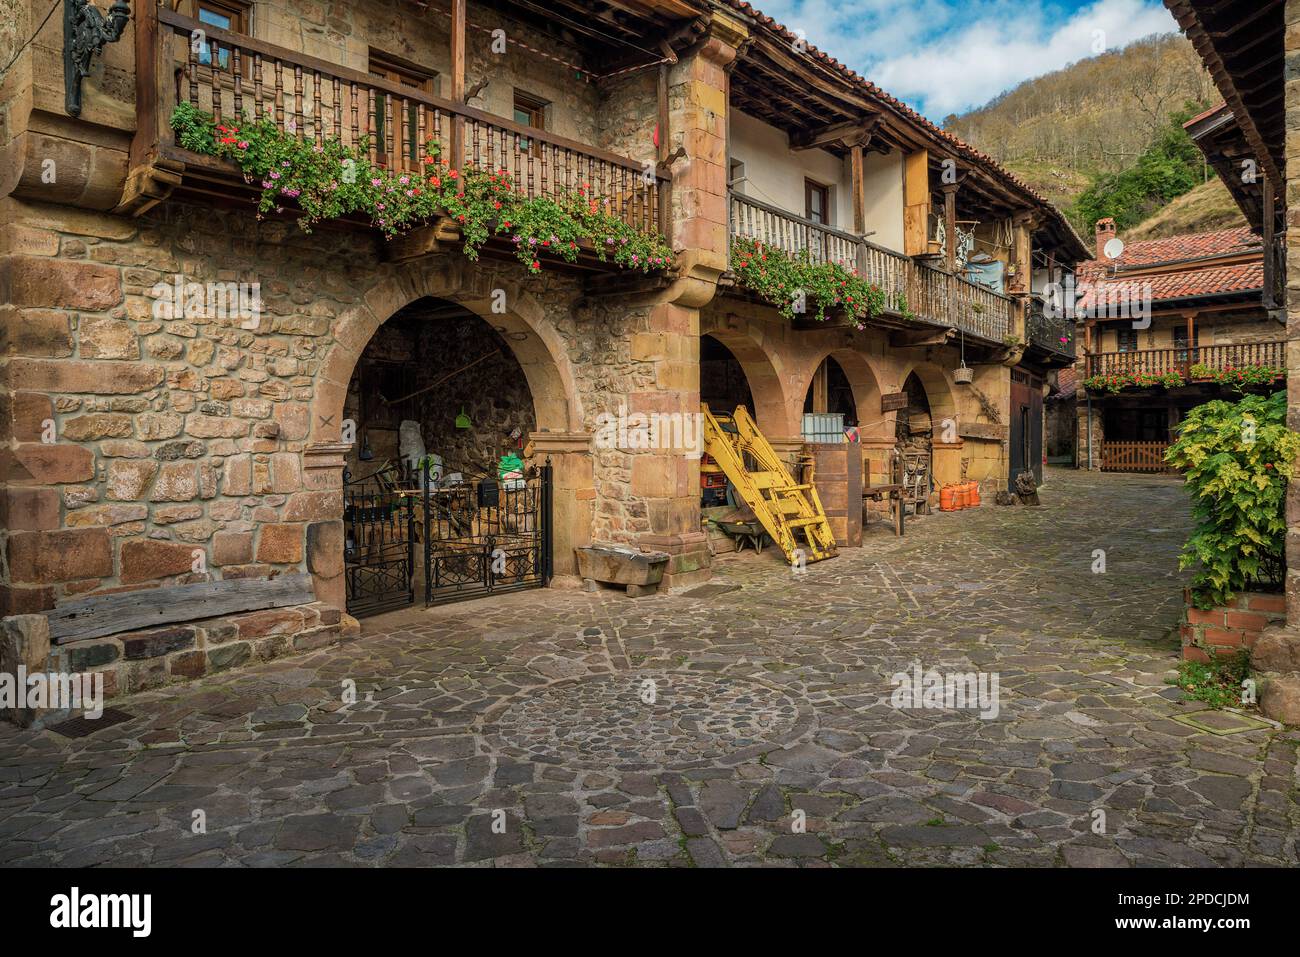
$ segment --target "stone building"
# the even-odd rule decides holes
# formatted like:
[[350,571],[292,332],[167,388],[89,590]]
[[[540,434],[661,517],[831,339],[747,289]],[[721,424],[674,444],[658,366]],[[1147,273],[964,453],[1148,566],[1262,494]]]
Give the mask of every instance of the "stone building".
[[1085,393],[1075,395],[1077,449],[1074,458],[1083,467],[1110,471],[1165,472],[1164,456],[1186,411],[1211,399],[1235,395],[1237,389],[1272,390],[1286,377],[1285,325],[1265,283],[1265,245],[1250,227],[1128,243],[1113,257],[1106,247],[1117,240],[1114,221],[1104,218],[1096,225],[1097,256],[1079,269],[1080,309],[1089,314],[1083,324],[1084,353],[1078,370]]
[[[1202,118],[1201,128],[1191,130],[1220,174],[1267,252],[1263,260],[1265,297],[1280,282],[1286,293],[1275,301],[1285,320],[1286,359],[1289,427],[1300,430],[1300,264],[1300,132],[1300,0],[1164,0],[1208,68],[1231,116],[1220,113]],[[1264,677],[1260,705],[1272,718],[1300,724],[1300,483],[1290,482],[1287,500],[1286,624],[1266,629],[1251,651],[1252,667]]]
[[[788,455],[802,445],[801,415],[839,402],[862,433],[862,453],[882,460],[901,432],[894,395],[925,411],[935,478],[1004,487],[1042,445],[1041,399],[1047,371],[1071,361],[1031,320],[1045,284],[1088,252],[1059,213],[1010,174],[740,0],[552,4],[548,17],[526,3],[306,3],[182,0],[85,15],[77,26],[105,41],[83,64],[65,62],[64,23],[42,4],[20,0],[0,42],[0,59],[14,60],[0,87],[0,291],[5,479],[0,611],[49,618],[54,648],[17,618],[29,664],[105,671],[111,693],[126,693],[333,641],[357,628],[348,611],[352,549],[347,485],[378,463],[403,457],[399,430],[410,421],[448,466],[489,474],[506,453],[549,468],[548,574],[573,574],[575,545],[608,541],[667,553],[669,586],[707,579],[710,554],[701,527],[700,460],[678,448],[603,447],[594,440],[602,417],[635,414],[697,416],[703,392],[750,401],[761,429]],[[275,132],[265,142],[347,149],[384,183],[508,169],[516,190],[600,207],[612,236],[662,237],[672,262],[624,270],[584,237],[564,258],[542,250],[531,267],[504,231],[467,256],[468,227],[447,213],[386,239],[383,206],[299,227],[305,200],[245,174],[218,143],[236,143],[258,117]],[[844,306],[817,320],[747,282],[734,254],[741,247],[869,280],[882,302],[866,319]]]

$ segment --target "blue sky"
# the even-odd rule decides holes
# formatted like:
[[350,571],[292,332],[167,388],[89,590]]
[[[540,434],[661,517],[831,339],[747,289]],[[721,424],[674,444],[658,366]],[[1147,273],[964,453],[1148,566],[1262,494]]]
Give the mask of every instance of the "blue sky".
[[1160,0],[750,0],[755,6],[805,38],[937,122],[947,115],[971,109],[1027,79],[1047,73],[1106,49],[1112,50],[1154,33],[1178,32],[1176,22]]

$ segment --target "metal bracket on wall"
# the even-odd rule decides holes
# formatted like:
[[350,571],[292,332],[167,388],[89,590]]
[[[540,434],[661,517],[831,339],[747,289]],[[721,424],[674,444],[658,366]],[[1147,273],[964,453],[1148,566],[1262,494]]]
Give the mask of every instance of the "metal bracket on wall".
[[65,108],[70,115],[79,117],[81,110],[81,82],[90,72],[91,60],[100,53],[105,45],[120,40],[130,15],[130,7],[127,0],[115,0],[106,16],[89,0],[64,0],[64,58]]

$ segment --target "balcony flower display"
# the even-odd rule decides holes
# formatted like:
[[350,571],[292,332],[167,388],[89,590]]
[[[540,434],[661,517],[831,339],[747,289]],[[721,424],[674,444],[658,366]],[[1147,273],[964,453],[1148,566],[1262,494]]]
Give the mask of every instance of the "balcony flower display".
[[576,261],[581,250],[627,269],[650,273],[672,265],[672,251],[661,237],[624,222],[585,184],[565,195],[528,197],[505,170],[484,169],[468,164],[461,170],[452,169],[433,139],[427,143],[417,167],[423,171],[390,169],[370,163],[367,140],[352,148],[326,136],[321,143],[280,129],[269,115],[249,122],[245,117],[220,123],[192,104],[181,103],[170,119],[180,145],[194,152],[229,160],[241,169],[247,182],[261,186],[258,216],[280,211],[286,198],[297,204],[300,228],[309,233],[314,222],[361,214],[390,239],[439,216],[449,216],[461,229],[465,254],[473,260],[492,236],[501,236],[512,243],[518,260],[531,272],[540,272],[548,260]]
[[1286,370],[1264,365],[1227,366],[1221,370],[1206,364],[1197,363],[1188,371],[1192,380],[1214,382],[1218,384],[1242,387],[1263,385],[1268,386],[1286,379]]
[[805,249],[797,257],[757,240],[737,237],[731,244],[731,268],[739,284],[774,306],[787,318],[792,319],[798,314],[809,315],[822,322],[831,311],[842,310],[857,329],[865,328],[866,320],[891,307],[906,314],[906,304],[900,295],[895,302],[877,285],[859,276],[856,271],[835,263],[813,262]]
[[1084,386],[1088,391],[1117,393],[1129,388],[1145,388],[1159,386],[1166,388],[1177,388],[1186,385],[1186,381],[1179,370],[1161,370],[1159,371],[1129,371],[1094,375],[1083,380]]

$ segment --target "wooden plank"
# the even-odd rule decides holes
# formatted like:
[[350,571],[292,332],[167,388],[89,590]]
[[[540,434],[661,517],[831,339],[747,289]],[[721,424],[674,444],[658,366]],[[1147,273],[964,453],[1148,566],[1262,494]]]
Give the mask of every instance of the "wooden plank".
[[957,430],[960,437],[978,439],[1002,441],[1007,439],[1009,434],[1008,427],[1002,424],[980,423],[960,423]]
[[931,203],[929,184],[929,165],[928,150],[917,150],[906,155],[904,163],[904,196],[905,200],[904,219],[904,253],[909,256],[925,255],[928,251],[928,225]]
[[906,392],[899,392],[897,393],[886,393],[881,395],[881,412],[897,411],[908,407],[908,396]]
[[239,579],[147,589],[91,597],[66,604],[45,613],[50,623],[51,638],[60,644],[164,625],[244,612],[309,603],[315,600],[311,576],[295,572],[270,579]]

